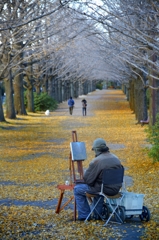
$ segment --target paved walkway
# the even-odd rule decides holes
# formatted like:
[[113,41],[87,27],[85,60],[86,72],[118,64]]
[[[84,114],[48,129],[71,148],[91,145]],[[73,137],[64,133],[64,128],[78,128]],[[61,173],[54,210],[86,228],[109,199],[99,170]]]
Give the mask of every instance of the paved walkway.
[[[66,124],[67,128],[71,130],[72,129],[76,129],[78,132],[78,127],[82,126],[87,128],[88,121],[85,121],[85,118],[89,118],[89,122],[90,121],[96,117],[96,110],[102,111],[104,110],[106,115],[106,110],[110,110],[113,105],[113,110],[117,110],[121,109],[122,111],[122,104],[126,105],[126,108],[129,108],[128,103],[125,96],[121,91],[109,90],[98,90],[85,96],[81,96],[77,99],[73,99],[75,100],[75,107],[73,111],[73,115],[71,117],[70,115],[69,124],[67,118],[63,124]],[[134,239],[139,239],[142,235],[144,228],[138,216],[136,216],[131,219],[127,219],[126,223],[122,224],[123,225],[117,224],[112,224],[114,231],[118,230],[122,231],[122,239],[120,236],[119,239],[129,240]],[[64,116],[69,116],[68,106],[67,105],[67,101],[60,104],[59,105],[58,109],[53,113],[51,115],[61,116],[66,115]],[[124,144],[111,143],[107,143],[108,147],[112,150],[119,150],[123,148],[125,148]],[[82,116],[82,107],[81,101],[84,97],[87,101],[88,105],[87,110],[87,116]],[[129,176],[125,176],[125,178],[126,186],[130,186],[133,182],[132,178]],[[96,119],[99,121],[99,122],[103,120],[100,117]],[[105,99],[105,103],[103,106],[103,99]],[[112,240],[115,238],[110,238],[108,239]],[[95,129],[97,135],[97,128],[96,130]],[[81,118],[83,118],[82,122]],[[101,101],[101,106],[100,104]],[[71,127],[70,125],[71,122]]]
[[[71,126],[70,131],[73,128],[77,128],[77,130],[79,126],[87,127],[87,125],[85,119],[86,118],[95,116],[95,110],[100,109],[98,105],[96,103],[100,104],[100,101],[103,105],[103,99],[105,99],[106,103],[105,110],[110,108],[112,100],[116,103],[116,109],[118,109],[118,103],[120,106],[120,102],[126,102],[126,100],[125,96],[121,91],[107,90],[96,90],[95,92],[80,96],[76,99],[74,99],[75,103],[75,105],[72,116],[69,113],[67,102],[68,101],[62,102],[64,103],[59,104],[58,109],[53,113],[51,113],[51,115],[62,116],[71,116],[69,117],[73,119],[73,123],[70,118],[68,123],[68,119],[64,122],[65,126],[70,127],[70,120],[71,122]],[[125,148],[124,144],[120,144],[110,143],[109,142],[108,147],[113,150],[118,150],[124,148]],[[87,116],[82,116],[82,105],[81,101],[85,98],[87,101]],[[130,186],[132,183],[132,178],[128,176],[125,176],[125,181],[127,186]],[[103,108],[102,106],[101,104],[101,108]],[[97,120],[100,121],[100,119]],[[80,120],[82,119],[83,121]]]
[[[52,142],[57,146],[53,149],[59,158],[62,157],[61,153],[62,145],[66,140],[66,136],[71,139],[71,131],[76,130],[81,141],[86,141],[88,148],[86,149],[91,149],[91,145],[94,139],[98,137],[102,137],[107,140],[107,144],[111,151],[117,152],[121,151],[126,148],[126,143],[122,139],[116,138],[117,132],[120,128],[120,136],[125,135],[124,129],[125,125],[123,123],[124,119],[126,119],[128,113],[130,114],[129,106],[124,94],[119,90],[98,90],[92,93],[91,93],[86,96],[81,96],[77,99],[75,99],[75,107],[73,111],[73,115],[69,115],[67,101],[59,104],[58,109],[49,115],[52,129],[54,127],[53,122],[55,119],[60,122],[61,131],[64,135],[61,134],[60,139],[57,138],[55,133],[51,140],[45,139],[51,147]],[[116,231],[122,232],[122,237],[120,235],[118,239],[130,240],[128,239],[139,239],[141,236],[144,229],[143,225],[138,217],[134,217],[128,220],[124,224],[120,225],[116,224],[112,224],[112,228]],[[15,205],[20,206],[25,205],[38,206],[45,209],[55,209],[57,202],[57,198],[46,201],[31,201],[13,200],[3,199],[0,201],[0,205]],[[82,116],[82,106],[81,101],[84,97],[87,101],[88,105],[87,110],[87,116]],[[126,186],[133,184],[133,182],[130,176],[126,176]],[[4,182],[0,185],[17,185],[17,183],[11,182]],[[131,115],[128,125],[134,124],[135,120],[132,120],[133,117]],[[87,167],[89,162],[92,159],[93,153],[89,153]],[[117,239],[116,238],[110,237],[109,240]],[[58,185],[55,181],[52,185]],[[68,207],[73,208],[72,203]],[[48,153],[52,155],[52,152],[50,153],[48,148]],[[39,133],[39,136],[45,132]],[[35,154],[35,158],[39,156]],[[120,118],[116,115],[119,114]],[[47,118],[45,115],[42,117]],[[104,119],[106,114],[106,120]],[[46,138],[48,137],[46,133]]]

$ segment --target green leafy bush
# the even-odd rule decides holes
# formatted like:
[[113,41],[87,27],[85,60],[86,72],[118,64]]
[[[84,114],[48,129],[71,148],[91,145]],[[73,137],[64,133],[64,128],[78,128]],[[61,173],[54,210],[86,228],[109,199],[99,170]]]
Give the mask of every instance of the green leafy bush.
[[[46,93],[42,93],[38,94],[35,92],[34,93],[34,108],[35,112],[40,111],[53,110],[57,108],[57,101],[52,98]],[[25,91],[24,94],[24,102],[26,109],[27,107],[27,96],[26,98],[27,91]]]
[[57,108],[57,101],[52,98],[46,93],[36,94],[38,93],[34,92],[34,108],[36,112],[39,111],[46,111],[47,109],[49,110],[53,110]]
[[148,152],[149,157],[153,159],[153,162],[159,162],[159,112],[156,116],[156,121],[154,125],[154,126],[149,127],[148,131],[147,129],[146,131],[148,136],[148,140],[152,145],[152,146]]
[[102,90],[103,88],[103,84],[101,83],[97,83],[96,85],[96,89]]

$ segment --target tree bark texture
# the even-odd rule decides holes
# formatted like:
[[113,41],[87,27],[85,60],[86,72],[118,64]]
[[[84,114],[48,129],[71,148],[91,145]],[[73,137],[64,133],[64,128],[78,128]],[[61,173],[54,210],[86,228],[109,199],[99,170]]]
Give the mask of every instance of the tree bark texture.
[[[149,115],[150,121],[150,125],[154,125],[155,123],[156,118],[156,114],[159,113],[159,90],[153,89],[151,87],[150,92],[150,109],[149,113],[150,117]],[[150,81],[150,85],[151,83],[154,88],[155,88],[159,87],[159,81],[155,80],[156,79],[151,79]]]
[[137,122],[140,123],[141,120],[143,120],[144,106],[144,89],[142,81],[139,79],[138,78],[135,82],[134,88],[135,92],[135,113]]
[[[2,59],[1,59],[3,64],[7,66],[3,77],[4,77],[4,81],[6,97],[6,104],[5,102],[6,110],[6,117],[10,119],[15,119],[16,117],[14,106],[13,93],[12,73],[12,71],[10,65],[11,61],[10,48],[10,43],[6,44],[4,49]],[[5,40],[4,41],[5,43]]]
[[[13,44],[15,55],[16,55],[14,59],[15,62],[19,62],[19,66],[15,68],[13,73],[15,74],[14,79],[14,86],[13,84],[14,90],[14,103],[16,114],[21,115],[27,115],[24,103],[24,96],[23,79],[23,71],[22,67],[20,63],[22,61],[23,57],[22,49],[23,45],[23,44],[20,40],[18,43],[18,41],[14,44]],[[19,32],[17,35],[17,39],[19,34]],[[16,36],[16,32],[15,31],[15,36]],[[16,40],[16,38],[15,37],[15,42]],[[21,31],[20,34],[22,34]]]
[[34,101],[33,88],[31,87],[32,88],[27,88],[27,108],[28,112],[34,112]]
[[8,79],[7,77],[4,81],[5,85],[6,101],[5,105],[6,107],[6,117],[10,119],[16,119],[16,115],[14,105],[13,91],[13,87],[11,73]]
[[16,114],[21,115],[27,115],[24,103],[24,95],[23,80],[23,74],[21,73],[18,74],[20,75],[16,75],[14,79],[14,103]]

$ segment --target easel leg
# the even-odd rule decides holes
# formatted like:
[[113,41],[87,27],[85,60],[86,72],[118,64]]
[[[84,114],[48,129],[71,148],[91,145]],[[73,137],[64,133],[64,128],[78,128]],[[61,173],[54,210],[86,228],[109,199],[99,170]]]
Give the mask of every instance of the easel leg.
[[[71,197],[68,201],[63,204],[63,206],[61,206],[62,201],[65,190],[61,190],[60,197],[58,201],[57,207],[56,208],[55,213],[60,213],[60,211],[62,211],[65,207],[66,206],[74,199],[74,196]],[[76,217],[75,215],[74,220]]]
[[64,190],[61,190],[60,197],[58,201],[58,204],[56,208],[55,213],[59,213],[60,211],[60,209],[63,197],[64,193]]

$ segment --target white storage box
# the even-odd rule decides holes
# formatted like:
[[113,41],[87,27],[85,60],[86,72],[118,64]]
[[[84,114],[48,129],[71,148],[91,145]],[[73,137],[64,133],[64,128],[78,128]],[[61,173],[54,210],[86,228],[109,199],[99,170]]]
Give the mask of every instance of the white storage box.
[[124,196],[120,204],[119,205],[124,207],[125,209],[125,215],[131,215],[140,214],[142,213],[143,203],[144,194],[140,194],[131,192],[123,192]]

